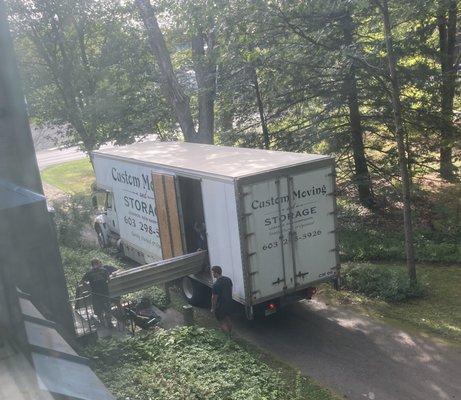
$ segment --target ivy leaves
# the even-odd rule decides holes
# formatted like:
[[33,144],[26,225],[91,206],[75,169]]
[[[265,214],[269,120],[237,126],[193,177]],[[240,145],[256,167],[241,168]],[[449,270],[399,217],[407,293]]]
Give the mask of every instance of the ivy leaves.
[[141,336],[120,341],[110,340],[99,343],[88,350],[87,354],[92,360],[94,367],[105,383],[119,399],[162,399],[167,400],[190,399],[226,399],[241,400],[260,399],[274,400],[292,398],[296,396],[287,396],[291,389],[279,371],[273,369],[262,361],[257,355],[251,353],[235,342],[229,340],[219,332],[203,328],[193,327],[181,327],[169,331],[161,330]]

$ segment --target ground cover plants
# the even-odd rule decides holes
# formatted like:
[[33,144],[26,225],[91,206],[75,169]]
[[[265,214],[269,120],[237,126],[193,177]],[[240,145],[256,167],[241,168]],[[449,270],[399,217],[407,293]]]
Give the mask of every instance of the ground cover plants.
[[330,400],[337,398],[329,391],[320,387],[308,379],[295,374],[287,375],[287,370],[277,369],[264,362],[261,356],[235,341],[231,340],[216,330],[197,327],[181,327],[170,330],[159,330],[145,335],[127,339],[102,341],[87,350],[86,354],[91,360],[92,366],[103,381],[119,400],[152,400],[156,399],[169,400],[283,400],[287,399],[294,400]]
[[[338,212],[340,251],[342,261],[396,261],[405,259],[405,246],[400,199],[388,186],[384,185],[379,188],[379,197],[382,201],[380,209],[373,212],[360,205],[354,195],[343,188],[341,194],[338,198]],[[415,259],[420,262],[461,263],[461,185],[445,184],[429,186],[423,182],[414,185],[414,237]]]

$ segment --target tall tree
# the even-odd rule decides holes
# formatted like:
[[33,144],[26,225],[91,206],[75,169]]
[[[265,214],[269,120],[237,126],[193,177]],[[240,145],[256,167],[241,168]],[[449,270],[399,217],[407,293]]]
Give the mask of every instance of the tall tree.
[[414,256],[413,233],[411,203],[411,184],[406,151],[405,137],[405,133],[402,114],[402,106],[400,98],[400,88],[396,66],[396,61],[394,53],[392,31],[387,0],[373,0],[380,10],[382,17],[387,55],[389,72],[389,79],[391,86],[391,96],[394,120],[395,128],[395,137],[397,145],[402,186],[404,213],[404,222],[405,244],[407,266],[411,284],[416,284],[416,270]]
[[439,44],[441,75],[440,95],[441,101],[441,116],[442,122],[440,131],[441,135],[440,160],[440,175],[445,179],[452,181],[455,177],[452,153],[454,137],[455,133],[453,117],[454,117],[453,108],[456,84],[457,68],[458,61],[456,48],[457,24],[457,0],[439,0],[439,4],[437,20],[439,39]]
[[216,41],[214,25],[206,32],[200,24],[196,24],[190,42],[193,60],[193,65],[198,91],[198,129],[196,129],[190,103],[190,99],[181,85],[175,73],[168,48],[158,23],[156,14],[149,0],[136,0],[136,4],[147,32],[151,50],[155,58],[161,74],[164,94],[172,106],[186,141],[201,143],[214,143],[214,99],[216,87],[216,63],[214,59]]
[[263,144],[265,149],[270,149],[270,136],[266,120],[264,109],[264,105],[261,91],[259,85],[258,76],[256,68],[253,64],[248,67],[251,82],[255,92],[256,102],[260,120],[263,137]]
[[139,40],[139,32],[135,25],[126,21],[129,9],[109,0],[82,0],[76,1],[35,0],[28,2],[9,0],[12,25],[21,68],[25,79],[25,93],[28,103],[30,116],[36,124],[47,123],[64,128],[68,144],[76,144],[88,152],[111,140],[121,143],[131,142],[135,136],[155,132],[159,126],[169,125],[170,119],[166,105],[154,93],[159,91],[155,76],[149,63],[145,43]]
[[[362,119],[359,106],[357,83],[357,61],[354,57],[350,57],[348,65],[346,68],[344,79],[344,87],[347,98],[347,102],[349,114],[349,123],[351,139],[351,145],[353,153],[355,172],[355,179],[360,202],[368,208],[372,208],[376,205],[372,189],[372,183],[366,159],[363,135]],[[344,45],[348,48],[354,48],[354,27],[350,9],[348,6],[344,11],[344,13],[340,20],[341,25],[344,37]]]

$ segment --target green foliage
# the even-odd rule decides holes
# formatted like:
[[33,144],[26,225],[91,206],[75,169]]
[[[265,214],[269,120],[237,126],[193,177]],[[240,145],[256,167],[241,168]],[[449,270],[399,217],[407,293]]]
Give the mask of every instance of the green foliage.
[[[405,248],[404,235],[403,231],[389,231],[384,228],[380,229],[369,227],[365,226],[356,228],[342,227],[340,233],[341,256],[343,260],[348,261],[387,260],[389,261],[405,259]],[[416,261],[435,262],[461,262],[461,247],[460,243],[452,238],[448,238],[443,235],[438,235],[434,232],[417,230],[414,235],[415,257]]]
[[[341,257],[343,261],[385,260],[389,261],[405,259],[405,247],[402,216],[402,211],[394,205],[398,203],[398,198],[387,193],[388,209],[384,209],[378,214],[374,214],[355,203],[351,197],[342,196],[338,199]],[[461,185],[452,185],[426,188],[420,184],[415,186],[415,203],[414,236],[415,260],[422,262],[441,262],[446,263],[461,262]],[[379,189],[384,194],[386,187],[384,186]]]
[[400,302],[408,299],[422,297],[426,286],[419,279],[416,285],[411,285],[408,276],[405,270],[379,266],[367,266],[350,266],[342,270],[342,284],[345,289],[365,295],[371,298],[375,298],[393,302]]
[[79,194],[64,200],[53,202],[54,211],[54,219],[56,227],[59,244],[63,246],[74,247],[82,246],[82,231],[91,224],[92,206],[90,198],[88,196]]
[[288,399],[299,400],[303,399],[326,400],[335,398],[332,394],[300,377],[289,380],[279,371],[273,369],[261,360],[260,356],[249,351],[234,341],[230,341],[220,332],[203,328],[189,327],[181,327],[169,331],[161,330],[141,336],[120,341],[112,340],[102,341],[88,350],[86,355],[90,357],[95,371],[119,400],[151,400],[155,399],[170,400],[216,400],[220,399],[239,400],[277,400]]
[[87,152],[110,140],[120,144],[132,142],[136,136],[157,133],[161,138],[164,131],[171,137],[172,125],[169,108],[161,95],[156,72],[153,68],[144,33],[133,20],[133,5],[109,0],[76,2],[68,0],[57,2],[46,0],[24,2],[20,0],[9,0],[8,4],[11,27],[24,81],[25,95],[28,100],[29,114],[37,124],[60,126],[65,133],[63,137],[68,145],[78,145]]

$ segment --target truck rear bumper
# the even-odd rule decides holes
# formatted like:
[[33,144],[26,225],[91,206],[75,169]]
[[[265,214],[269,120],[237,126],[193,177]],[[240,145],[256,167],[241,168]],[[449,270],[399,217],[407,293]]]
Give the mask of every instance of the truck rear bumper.
[[334,281],[335,277],[334,276],[330,276],[316,281],[311,282],[307,284],[288,290],[284,292],[280,292],[272,295],[252,300],[250,305],[254,306],[273,300],[277,300],[281,304],[288,304],[303,299],[310,298],[308,291],[313,288],[315,288],[321,284]]

